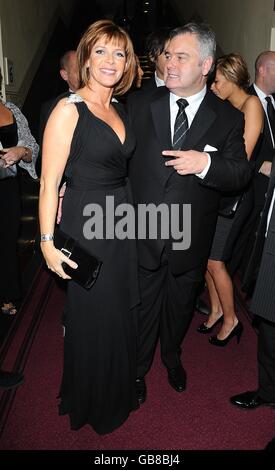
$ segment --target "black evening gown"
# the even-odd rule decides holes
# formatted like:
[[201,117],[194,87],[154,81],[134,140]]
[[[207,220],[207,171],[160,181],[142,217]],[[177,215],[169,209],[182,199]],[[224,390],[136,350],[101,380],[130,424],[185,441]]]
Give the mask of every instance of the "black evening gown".
[[65,329],[64,348],[64,366],[60,397],[60,414],[69,414],[72,429],[77,429],[89,423],[98,434],[110,433],[124,422],[131,411],[138,408],[135,386],[136,370],[136,307],[139,301],[137,279],[137,265],[135,239],[86,239],[83,234],[84,225],[94,214],[89,204],[97,204],[102,212],[100,217],[104,226],[107,216],[105,208],[107,195],[115,210],[119,204],[130,202],[130,191],[126,183],[127,163],[134,149],[135,139],[130,129],[122,105],[114,104],[125,125],[126,135],[124,143],[120,141],[113,129],[92,113],[83,101],[75,102],[79,117],[72,141],[70,153],[66,169],[67,187],[63,203],[61,229],[79,241],[81,245],[101,259],[103,263],[99,277],[91,290],[85,290],[74,282],[69,280],[64,320]]

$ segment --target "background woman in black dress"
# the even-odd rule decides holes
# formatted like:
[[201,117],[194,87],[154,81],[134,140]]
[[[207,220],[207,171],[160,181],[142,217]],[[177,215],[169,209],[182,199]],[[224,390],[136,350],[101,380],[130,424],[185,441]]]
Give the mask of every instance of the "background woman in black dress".
[[[224,263],[230,259],[233,246],[253,206],[253,197],[252,190],[248,189],[244,194],[241,202],[235,213],[234,217],[229,218],[219,215],[207,268],[206,278],[211,304],[211,312],[206,322],[197,329],[201,333],[211,332],[215,324],[222,321],[222,325],[217,335],[209,338],[210,343],[217,346],[224,346],[236,335],[239,339],[242,332],[242,324],[237,318],[234,306],[233,285]],[[247,91],[249,86],[249,75],[246,63],[240,55],[232,53],[218,59],[216,67],[216,73],[214,82],[211,88],[214,93],[222,99],[226,99],[235,107],[244,113],[245,121],[244,138],[248,160],[252,157],[253,152],[256,152],[263,127],[263,109],[258,97],[249,95]]]
[[[0,303],[2,313],[9,315],[14,315],[17,311],[15,302],[20,299],[21,294],[17,253],[17,244],[21,213],[21,200],[18,173],[18,166],[29,172],[30,176],[36,179],[35,163],[37,159],[39,147],[30,131],[27,120],[18,107],[10,102],[5,102],[0,99],[0,146],[2,153],[0,160],[0,269]],[[0,90],[2,85],[2,75],[0,69]]]
[[76,268],[75,263],[64,256],[54,245],[53,235],[58,201],[58,190],[64,169],[67,183],[62,210],[61,230],[79,241],[82,246],[102,260],[103,264],[98,278],[91,290],[86,290],[69,280],[65,317],[64,367],[61,391],[60,414],[69,414],[72,429],[78,429],[88,423],[100,434],[111,432],[123,423],[131,411],[138,407],[135,386],[136,364],[136,328],[135,307],[138,303],[135,241],[127,239],[119,239],[115,230],[112,237],[94,237],[86,222],[92,215],[91,204],[95,204],[102,209],[101,223],[105,225],[107,214],[105,208],[107,201],[111,198],[114,210],[120,205],[129,201],[126,183],[127,163],[133,152],[135,141],[121,104],[112,102],[112,94],[121,95],[129,89],[134,78],[136,65],[132,43],[125,31],[108,20],[101,20],[91,25],[84,34],[77,49],[80,74],[80,89],[68,98],[61,100],[51,114],[44,133],[40,201],[40,220],[41,232],[48,241],[40,242],[47,266],[62,278],[69,279],[62,268],[62,261]]

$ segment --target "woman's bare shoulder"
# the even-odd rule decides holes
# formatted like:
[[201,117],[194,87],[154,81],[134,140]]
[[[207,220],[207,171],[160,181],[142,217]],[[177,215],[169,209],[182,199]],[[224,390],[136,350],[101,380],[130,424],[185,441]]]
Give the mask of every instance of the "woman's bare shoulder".
[[253,95],[249,95],[244,104],[243,107],[242,111],[245,113],[248,113],[253,112],[263,114],[263,108],[259,98],[258,97]]
[[60,99],[54,108],[51,114],[51,117],[55,119],[56,118],[64,119],[64,120],[72,118],[77,118],[78,116],[78,112],[74,102],[68,101],[69,97],[65,97],[61,99]]

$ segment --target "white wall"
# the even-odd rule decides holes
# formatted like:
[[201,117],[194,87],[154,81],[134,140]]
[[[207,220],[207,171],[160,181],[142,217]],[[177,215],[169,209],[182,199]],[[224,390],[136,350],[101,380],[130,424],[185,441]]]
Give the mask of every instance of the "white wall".
[[57,20],[60,15],[65,23],[69,21],[75,1],[73,0],[0,0],[0,14],[2,34],[2,43],[3,55],[13,62],[14,70],[14,83],[12,86],[6,85],[6,92],[8,97],[19,104],[22,104],[26,95],[29,86],[39,64]]
[[271,30],[273,25],[275,25],[275,13],[273,12],[274,0],[192,0],[187,1],[179,0],[171,0],[175,10],[179,12],[179,16],[186,21],[192,20],[192,16],[197,14],[214,29],[217,35],[217,41],[225,54],[232,52],[238,52],[246,59],[251,76],[254,77],[254,65],[255,59],[261,51],[270,49],[271,45]]

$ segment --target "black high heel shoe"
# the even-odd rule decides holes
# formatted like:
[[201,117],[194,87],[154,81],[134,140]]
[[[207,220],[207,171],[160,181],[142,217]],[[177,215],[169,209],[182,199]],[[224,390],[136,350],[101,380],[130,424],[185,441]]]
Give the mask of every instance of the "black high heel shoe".
[[203,322],[197,329],[197,332],[204,334],[210,333],[214,328],[214,327],[222,321],[223,317],[223,315],[221,315],[211,327],[207,327]]
[[240,341],[243,330],[243,326],[241,322],[239,320],[238,322],[231,332],[230,333],[225,339],[221,340],[216,337],[218,336],[211,336],[209,339],[209,343],[213,345],[222,347],[226,346],[231,339],[232,339],[235,335],[237,339],[237,343],[241,342]]

